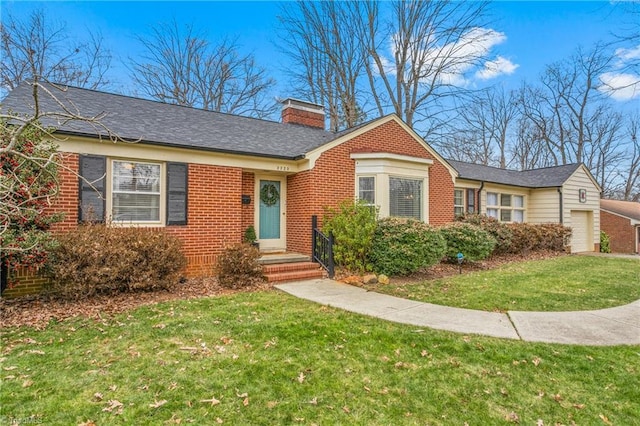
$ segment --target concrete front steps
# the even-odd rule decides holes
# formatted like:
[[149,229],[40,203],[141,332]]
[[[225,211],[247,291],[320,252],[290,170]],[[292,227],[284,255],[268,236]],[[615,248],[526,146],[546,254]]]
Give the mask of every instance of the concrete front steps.
[[318,263],[311,262],[309,257],[293,253],[277,253],[273,254],[265,254],[258,261],[263,265],[263,273],[268,282],[280,283],[284,282],[301,280],[322,278],[325,272]]

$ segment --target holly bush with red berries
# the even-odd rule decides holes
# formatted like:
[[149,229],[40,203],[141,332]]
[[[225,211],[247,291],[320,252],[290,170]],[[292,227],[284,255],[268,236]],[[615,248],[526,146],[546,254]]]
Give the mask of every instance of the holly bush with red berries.
[[17,127],[9,124],[5,120],[0,122],[0,241],[1,261],[10,272],[20,267],[38,268],[46,262],[48,250],[54,242],[49,231],[51,224],[60,221],[62,217],[47,210],[58,190],[58,166],[56,153],[57,147],[45,139],[46,132],[35,125],[25,127],[16,137]]

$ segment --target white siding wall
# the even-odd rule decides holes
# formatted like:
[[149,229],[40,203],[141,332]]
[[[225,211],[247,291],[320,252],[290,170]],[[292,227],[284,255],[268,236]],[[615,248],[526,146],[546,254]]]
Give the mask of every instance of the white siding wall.
[[535,223],[560,223],[560,197],[557,188],[544,188],[542,189],[535,189],[531,191],[528,204],[528,222]]
[[[571,216],[571,211],[585,211],[589,212],[590,220],[590,225],[593,228],[588,237],[591,248],[595,244],[599,244],[600,234],[600,195],[599,188],[596,186],[583,167],[579,167],[563,186],[563,205],[564,226],[573,227]],[[586,202],[582,203],[579,198],[579,189],[586,189]]]

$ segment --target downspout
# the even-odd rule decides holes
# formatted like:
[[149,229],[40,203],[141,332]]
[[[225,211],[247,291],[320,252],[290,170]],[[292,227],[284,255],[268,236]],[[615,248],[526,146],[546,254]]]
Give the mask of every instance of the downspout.
[[477,201],[477,214],[480,214],[481,212],[481,193],[484,187],[485,182],[481,180],[481,184],[478,190]]
[[557,189],[559,196],[559,223],[562,224],[563,224],[563,204],[562,187],[558,187]]

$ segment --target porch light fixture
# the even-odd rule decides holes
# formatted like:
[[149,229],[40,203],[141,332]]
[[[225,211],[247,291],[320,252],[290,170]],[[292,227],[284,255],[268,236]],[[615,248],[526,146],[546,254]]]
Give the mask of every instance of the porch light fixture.
[[251,196],[249,195],[243,195],[241,196],[242,202],[242,204],[247,205],[251,203]]

